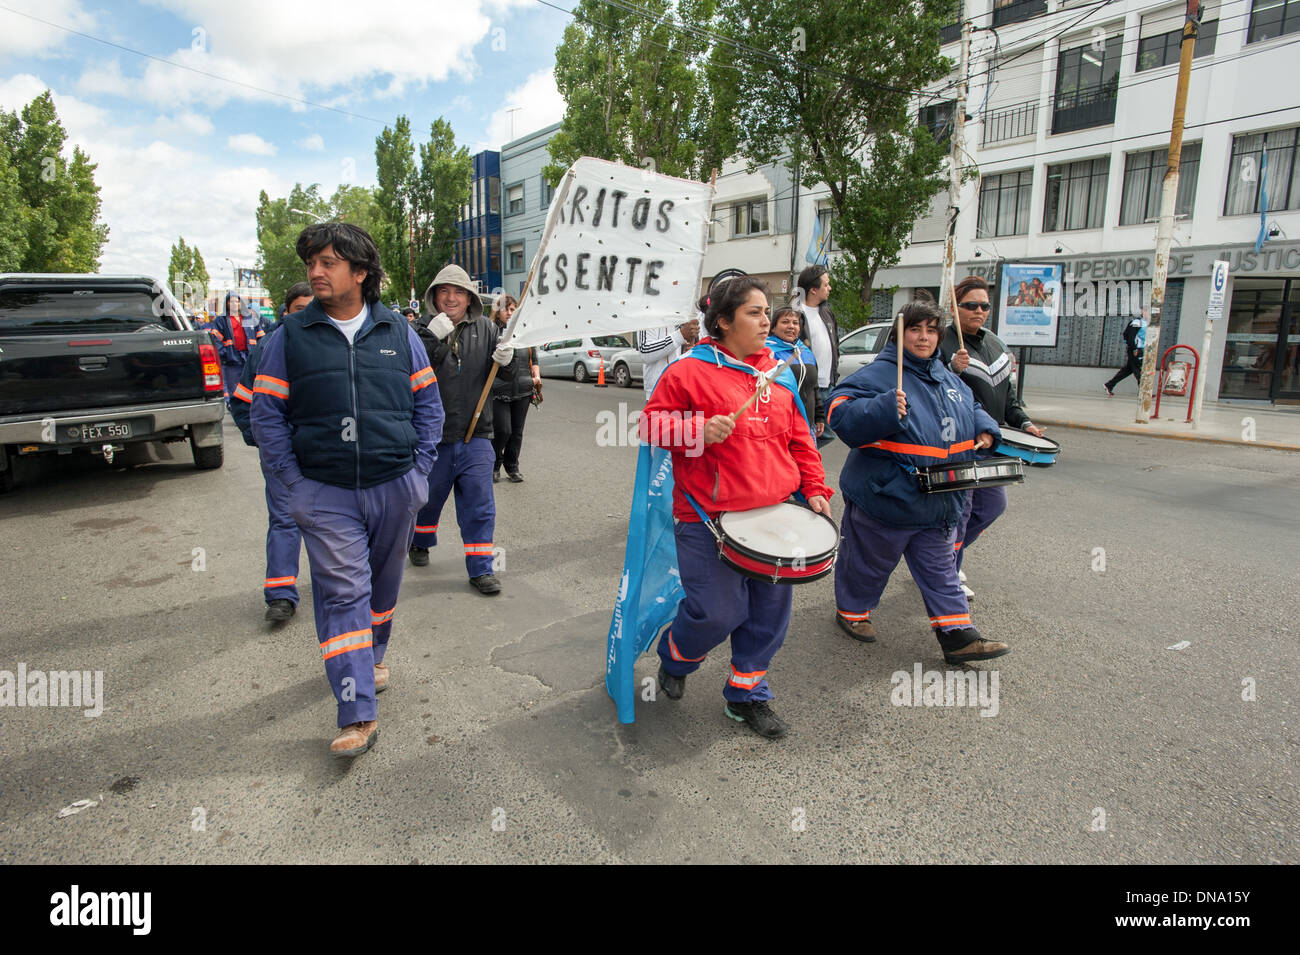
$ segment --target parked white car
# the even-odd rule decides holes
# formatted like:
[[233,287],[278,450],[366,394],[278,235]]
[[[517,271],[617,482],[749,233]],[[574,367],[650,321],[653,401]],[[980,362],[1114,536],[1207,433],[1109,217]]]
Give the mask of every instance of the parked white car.
[[630,343],[623,336],[613,335],[564,340],[545,344],[538,349],[539,370],[543,377],[571,378],[578,382],[596,380],[603,356],[607,381],[613,375],[612,360],[615,354],[630,348]]
[[841,337],[839,344],[838,376],[840,380],[867,364],[871,363],[884,347],[891,323],[886,321],[868,324]]

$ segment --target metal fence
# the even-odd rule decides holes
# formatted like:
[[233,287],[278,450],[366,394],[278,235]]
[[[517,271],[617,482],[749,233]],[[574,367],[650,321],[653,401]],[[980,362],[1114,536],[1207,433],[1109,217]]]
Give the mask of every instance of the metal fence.
[[983,115],[983,129],[982,144],[986,146],[996,143],[1035,135],[1037,131],[1039,105],[1036,99],[995,109],[986,110]]

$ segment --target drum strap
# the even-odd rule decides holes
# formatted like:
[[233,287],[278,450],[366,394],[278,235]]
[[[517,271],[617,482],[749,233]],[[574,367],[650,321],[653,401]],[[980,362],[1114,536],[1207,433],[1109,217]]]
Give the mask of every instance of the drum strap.
[[715,539],[721,550],[722,540],[722,536],[714,523],[700,507],[691,495],[683,489],[678,488],[700,517],[703,523]]

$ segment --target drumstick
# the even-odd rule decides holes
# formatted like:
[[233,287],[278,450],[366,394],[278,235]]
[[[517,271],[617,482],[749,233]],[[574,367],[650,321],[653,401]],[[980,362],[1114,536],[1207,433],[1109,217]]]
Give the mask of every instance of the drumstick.
[[897,391],[902,393],[903,369],[903,318],[901,310],[897,317]]
[[959,350],[964,349],[964,340],[961,327],[957,303],[954,295],[951,302],[953,314],[954,324],[956,328],[959,345]]
[[797,350],[791,353],[791,357],[777,366],[768,373],[763,373],[762,377],[766,379],[766,383],[757,388],[747,401],[738,409],[729,416],[733,422],[756,401],[758,397],[766,387],[770,386],[780,372],[794,361],[798,354]]

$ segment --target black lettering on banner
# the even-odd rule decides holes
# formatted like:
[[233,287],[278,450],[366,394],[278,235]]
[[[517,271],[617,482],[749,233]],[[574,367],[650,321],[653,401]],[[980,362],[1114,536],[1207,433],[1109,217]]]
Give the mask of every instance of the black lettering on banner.
[[643,261],[638,257],[629,256],[626,260],[629,270],[627,292],[631,294],[637,265]]
[[596,203],[592,221],[592,227],[598,227],[599,226],[606,194],[606,189],[601,188],[597,195]]
[[628,194],[621,190],[615,190],[612,194],[614,200],[613,217],[612,227],[618,228],[618,220],[619,206],[622,198],[626,198]]
[[618,260],[618,255],[600,256],[596,285],[597,291],[603,290],[612,292],[612,285]]
[[539,295],[545,295],[549,293],[549,288],[546,283],[546,273],[548,261],[550,257],[547,255],[541,258],[538,264],[538,273],[537,290]]
[[591,253],[584,253],[577,254],[574,282],[576,288],[584,290],[589,290],[589,286],[585,283],[588,270],[587,261],[590,257]]
[[570,220],[572,222],[584,221],[582,212],[580,208],[580,203],[586,198],[588,191],[585,186],[577,186],[574,191],[571,207]]
[[650,206],[650,200],[647,198],[642,198],[637,200],[634,206],[631,219],[633,227],[639,230],[644,230],[647,224]]
[[567,253],[559,253],[556,257],[555,264],[555,268],[557,276],[556,283],[556,287],[557,291],[564,291],[568,285],[568,277],[565,271],[565,267],[568,261],[567,257]]
[[658,206],[656,225],[656,230],[660,232],[666,232],[669,228],[669,222],[667,212],[673,208],[675,204],[671,199],[663,199]]
[[654,260],[647,263],[644,284],[644,290],[646,295],[660,295],[659,289],[653,287],[652,282],[660,277],[659,270],[665,263],[661,260]]

